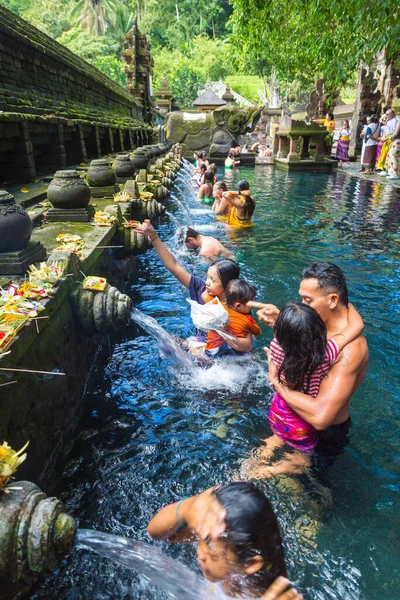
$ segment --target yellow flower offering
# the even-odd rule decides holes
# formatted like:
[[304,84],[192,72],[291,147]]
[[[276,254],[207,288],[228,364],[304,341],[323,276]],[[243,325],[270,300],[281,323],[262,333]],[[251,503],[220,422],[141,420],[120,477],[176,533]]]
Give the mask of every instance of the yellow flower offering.
[[114,202],[129,202],[131,199],[130,194],[125,191],[121,192],[120,192],[114,195]]
[[83,289],[87,290],[98,291],[104,291],[105,288],[107,284],[107,280],[104,278],[92,276],[89,276],[84,279],[83,284]]
[[24,452],[28,445],[29,441],[18,451],[14,451],[8,444],[5,440],[1,446],[0,444],[0,489],[5,485],[16,471],[20,465],[24,462],[27,456]]

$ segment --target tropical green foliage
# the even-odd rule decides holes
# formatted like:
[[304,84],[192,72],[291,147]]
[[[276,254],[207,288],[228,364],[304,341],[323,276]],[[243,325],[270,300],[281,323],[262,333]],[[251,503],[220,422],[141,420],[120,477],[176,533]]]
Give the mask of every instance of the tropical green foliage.
[[32,5],[22,12],[21,16],[33,25],[51,37],[56,38],[72,26],[68,17],[68,12],[73,4],[74,0],[67,0],[63,1],[57,0],[35,0],[29,4]]
[[200,88],[204,86],[205,81],[198,72],[188,65],[186,64],[179,68],[172,79],[170,84],[170,88],[177,102],[180,107],[190,107],[197,96]]
[[71,21],[79,23],[80,26],[88,31],[97,35],[101,33],[104,35],[106,31],[108,22],[112,20],[120,2],[117,0],[79,0],[71,9],[68,15]]
[[93,64],[98,57],[113,56],[113,40],[105,36],[99,36],[82,29],[79,27],[74,27],[65,32],[56,40],[66,46],[72,51],[87,61]]
[[307,84],[312,83],[320,75],[326,76],[331,91],[345,84],[358,67],[361,61],[369,63],[376,52],[385,48],[389,58],[400,49],[400,3],[387,0],[306,0],[232,0],[234,10],[231,18],[233,47],[235,51],[234,58],[236,64],[243,68],[250,64],[263,66],[264,72],[272,72],[272,67],[281,81],[299,80]]
[[224,82],[228,85],[238,93],[251,102],[255,103],[260,102],[260,97],[258,93],[259,90],[263,91],[263,81],[259,76],[255,75],[230,75],[224,78]]

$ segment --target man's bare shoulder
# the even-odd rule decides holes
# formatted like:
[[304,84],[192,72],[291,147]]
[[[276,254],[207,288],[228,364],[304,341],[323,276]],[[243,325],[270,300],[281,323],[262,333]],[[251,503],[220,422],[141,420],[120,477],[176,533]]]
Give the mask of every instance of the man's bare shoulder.
[[364,336],[360,335],[350,343],[346,345],[340,353],[335,365],[343,367],[347,367],[349,371],[355,371],[359,372],[367,368],[369,357],[368,345]]

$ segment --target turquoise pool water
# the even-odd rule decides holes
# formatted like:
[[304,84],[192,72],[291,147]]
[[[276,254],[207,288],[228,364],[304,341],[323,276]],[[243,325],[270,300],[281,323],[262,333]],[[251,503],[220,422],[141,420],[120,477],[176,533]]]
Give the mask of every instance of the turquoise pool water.
[[[391,600],[399,599],[400,531],[400,386],[398,353],[400,330],[400,279],[399,256],[400,191],[340,174],[330,175],[287,174],[267,165],[228,175],[248,179],[258,202],[254,228],[234,233],[214,219],[209,209],[190,201],[193,226],[216,237],[239,254],[243,276],[257,285],[257,298],[280,305],[289,300],[297,300],[300,270],[315,260],[330,260],[344,268],[351,298],[364,317],[371,359],[368,375],[351,402],[352,436],[349,446],[329,472],[333,505],[324,511],[315,490],[301,490],[289,481],[269,481],[264,486],[276,509],[286,544],[290,576],[308,599]],[[271,394],[266,382],[266,362],[261,348],[272,338],[267,327],[256,349],[257,364],[217,374],[213,369],[189,381],[160,358],[155,341],[133,323],[119,336],[106,361],[96,361],[89,383],[86,412],[73,446],[63,462],[60,479],[53,492],[60,496],[81,526],[148,541],[145,531],[149,518],[164,504],[232,478],[259,438],[268,435],[267,409]],[[166,597],[143,579],[97,556],[75,552],[56,573],[37,589],[32,598],[141,599]],[[167,331],[186,336],[191,329],[186,291],[162,266],[153,251],[136,260],[130,292],[137,308],[156,318]],[[162,545],[166,552],[197,569],[194,548]],[[185,254],[180,258],[198,275],[208,268],[195,256]],[[171,242],[176,226],[165,218],[159,229],[160,237]],[[183,224],[186,216],[173,202],[168,208]]]

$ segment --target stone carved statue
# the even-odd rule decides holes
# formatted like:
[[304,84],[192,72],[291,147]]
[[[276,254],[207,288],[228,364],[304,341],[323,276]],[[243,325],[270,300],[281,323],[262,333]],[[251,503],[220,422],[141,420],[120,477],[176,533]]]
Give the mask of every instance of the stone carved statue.
[[253,131],[260,117],[263,107],[256,107],[240,108],[231,105],[227,105],[208,113],[193,113],[177,112],[169,113],[166,124],[167,132],[167,138],[174,144],[178,143],[182,145],[183,153],[189,153],[202,148],[211,154],[226,154],[240,135],[244,135]]

